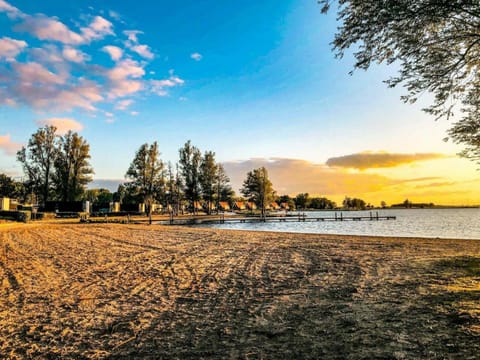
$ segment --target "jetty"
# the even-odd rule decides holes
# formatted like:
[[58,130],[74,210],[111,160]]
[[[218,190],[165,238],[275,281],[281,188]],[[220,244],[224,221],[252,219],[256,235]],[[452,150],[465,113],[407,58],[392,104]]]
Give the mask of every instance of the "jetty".
[[371,221],[396,220],[396,216],[389,216],[381,215],[377,212],[362,216],[346,216],[341,212],[336,212],[331,216],[318,217],[318,216],[311,217],[304,213],[295,215],[279,216],[226,216],[222,215],[216,216],[202,216],[185,218],[183,217],[178,218],[174,217],[170,217],[169,219],[153,221],[155,224],[170,225],[191,225],[214,224],[237,223],[251,223],[274,222],[316,222],[339,221]]

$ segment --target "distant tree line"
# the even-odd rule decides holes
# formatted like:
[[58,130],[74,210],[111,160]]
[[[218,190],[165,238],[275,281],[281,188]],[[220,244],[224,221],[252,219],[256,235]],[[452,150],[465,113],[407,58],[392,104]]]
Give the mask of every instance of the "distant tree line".
[[[156,204],[174,214],[184,210],[195,212],[201,209],[209,214],[219,208],[220,202],[226,202],[231,206],[237,201],[253,202],[262,215],[275,203],[285,209],[294,210],[322,210],[337,209],[338,205],[333,201],[325,197],[312,197],[307,193],[300,193],[293,197],[286,195],[278,195],[274,189],[266,168],[262,167],[248,172],[240,191],[242,196],[237,197],[230,184],[230,180],[223,166],[216,161],[215,153],[211,151],[202,152],[188,140],[179,150],[179,160],[174,164],[162,160],[158,142],[143,144],[138,148],[125,174],[126,181],[118,186],[117,191],[112,193],[107,189],[87,189],[87,185],[92,181],[93,170],[90,164],[90,148],[86,140],[75,132],[70,131],[63,135],[58,135],[55,126],[46,126],[37,130],[17,154],[17,160],[21,163],[24,173],[22,181],[15,180],[4,174],[0,174],[0,197],[16,198],[23,202],[44,204],[50,201],[70,202],[87,200],[99,207],[109,207],[110,203],[115,202],[134,207],[141,203],[146,204],[146,209],[150,214]],[[362,210],[373,207],[362,199],[345,197],[340,207],[349,210]],[[414,204],[407,200],[403,203],[391,205],[395,207],[432,206],[434,204]],[[382,201],[381,206],[386,208],[386,203]]]

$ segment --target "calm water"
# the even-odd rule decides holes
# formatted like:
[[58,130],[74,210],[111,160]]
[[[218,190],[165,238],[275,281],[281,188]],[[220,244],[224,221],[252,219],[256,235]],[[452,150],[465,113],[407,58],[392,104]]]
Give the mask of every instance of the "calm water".
[[[211,227],[225,229],[289,232],[310,233],[344,234],[355,235],[391,236],[414,237],[447,238],[474,239],[480,239],[480,208],[474,209],[419,209],[379,210],[379,215],[389,215],[396,216],[397,220],[381,221],[365,221],[291,222],[242,223],[207,225]],[[309,217],[334,217],[334,212],[315,211],[305,213]],[[344,216],[369,216],[369,211],[343,212]]]

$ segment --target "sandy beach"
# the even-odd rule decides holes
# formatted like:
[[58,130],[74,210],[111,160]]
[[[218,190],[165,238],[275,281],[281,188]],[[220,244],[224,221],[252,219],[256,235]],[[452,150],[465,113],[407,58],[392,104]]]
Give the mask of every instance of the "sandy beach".
[[269,359],[273,358],[348,359],[478,359],[480,352],[480,241],[365,237],[235,231],[139,225],[105,224],[43,224],[0,225],[0,357],[9,359],[38,358],[90,359],[119,358],[160,358]]

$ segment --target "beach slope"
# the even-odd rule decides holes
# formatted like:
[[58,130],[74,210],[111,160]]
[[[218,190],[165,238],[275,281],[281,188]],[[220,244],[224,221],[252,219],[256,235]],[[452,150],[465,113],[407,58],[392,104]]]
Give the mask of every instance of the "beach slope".
[[27,224],[0,227],[0,354],[7,358],[174,358],[331,358],[336,359],[409,358],[442,358],[475,359],[480,353],[480,241],[387,238],[235,231],[139,225],[102,224]]

